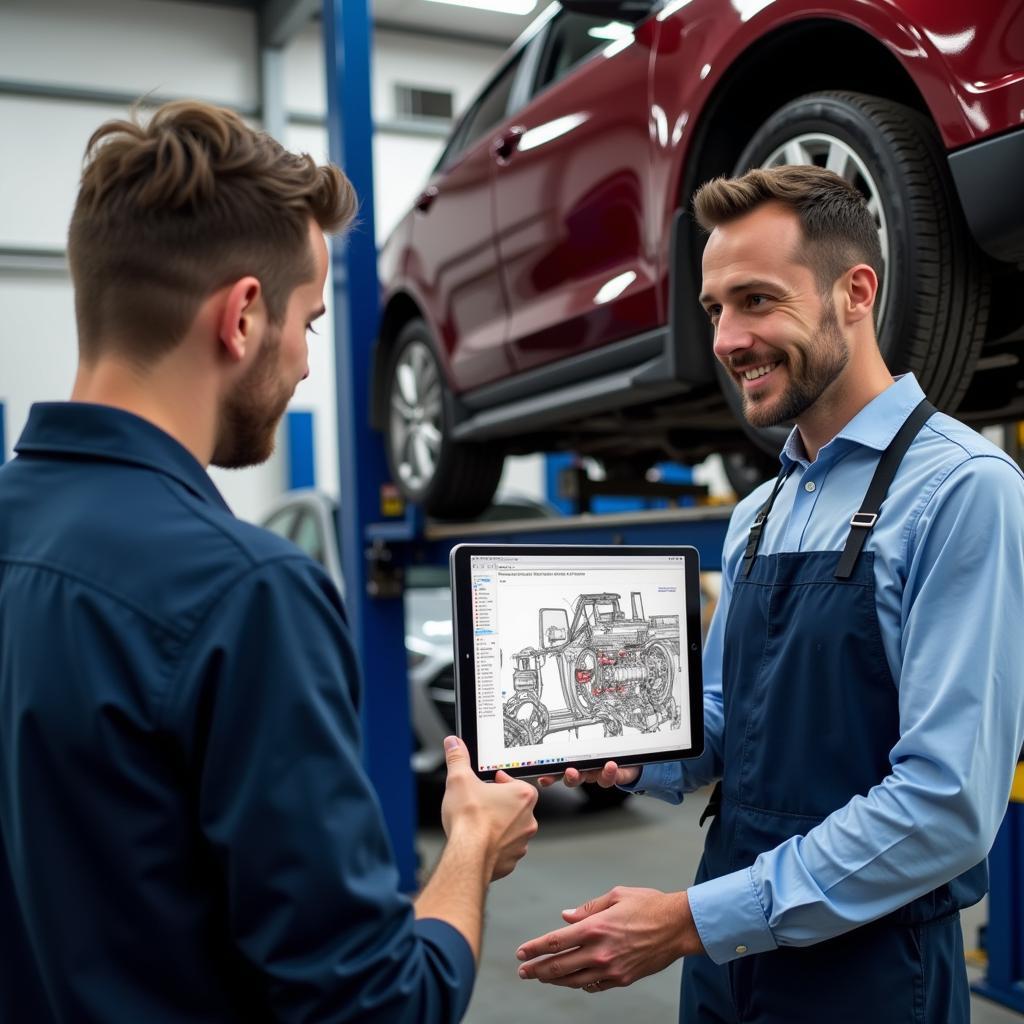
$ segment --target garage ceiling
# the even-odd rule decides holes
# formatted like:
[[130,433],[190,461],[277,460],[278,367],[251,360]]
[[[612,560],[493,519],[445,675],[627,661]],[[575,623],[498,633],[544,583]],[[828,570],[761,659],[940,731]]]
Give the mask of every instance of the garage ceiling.
[[473,39],[505,46],[511,43],[547,5],[548,0],[537,0],[534,9],[526,15],[502,14],[449,3],[434,2],[430,0],[373,0],[374,21],[378,28],[398,28],[463,39]]
[[[457,4],[432,0],[371,0],[374,21],[376,28],[408,31],[457,40],[507,47],[548,4],[551,0],[535,0],[533,10],[523,15],[498,13],[462,5],[470,0]],[[294,33],[311,18],[319,16],[323,0],[186,0],[190,2],[253,9],[261,18],[270,45],[285,45]],[[524,6],[530,0],[519,0]]]

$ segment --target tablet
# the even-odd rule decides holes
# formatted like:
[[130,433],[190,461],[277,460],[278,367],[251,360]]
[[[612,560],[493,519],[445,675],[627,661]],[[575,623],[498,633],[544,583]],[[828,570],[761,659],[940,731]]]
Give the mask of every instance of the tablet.
[[600,767],[610,758],[621,766],[694,757],[703,751],[699,562],[696,548],[679,546],[459,545],[452,550],[450,558],[454,615],[457,725],[478,776],[491,780],[499,768],[516,777],[562,772],[569,765],[582,769]]

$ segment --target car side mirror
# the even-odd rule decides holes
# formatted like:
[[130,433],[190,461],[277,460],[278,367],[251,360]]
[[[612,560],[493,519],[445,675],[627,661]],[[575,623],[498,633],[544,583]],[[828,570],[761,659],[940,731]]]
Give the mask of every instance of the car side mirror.
[[638,23],[646,18],[653,10],[658,0],[561,0],[561,8],[575,13],[588,14],[631,23]]
[[569,625],[567,612],[563,609],[549,609],[540,609],[539,619],[540,647],[546,650],[564,643],[568,637]]

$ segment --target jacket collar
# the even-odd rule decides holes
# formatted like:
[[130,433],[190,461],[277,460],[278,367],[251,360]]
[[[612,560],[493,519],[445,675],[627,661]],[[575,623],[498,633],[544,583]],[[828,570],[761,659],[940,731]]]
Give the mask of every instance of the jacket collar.
[[186,448],[168,434],[148,421],[131,413],[106,405],[78,402],[35,403],[30,410],[26,425],[14,449],[21,455],[50,455],[97,460],[142,466],[159,472],[177,481],[199,498],[225,510],[231,511],[204,468]]

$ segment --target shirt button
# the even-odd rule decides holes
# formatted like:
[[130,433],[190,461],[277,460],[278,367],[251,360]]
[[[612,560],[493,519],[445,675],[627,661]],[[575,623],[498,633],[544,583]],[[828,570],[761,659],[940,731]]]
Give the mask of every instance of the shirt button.
[[809,481],[804,484],[804,489],[808,492],[812,492],[816,489],[816,485],[813,481]]
[[746,945],[741,944],[736,947],[735,950],[736,953],[741,955],[747,952],[748,948]]

